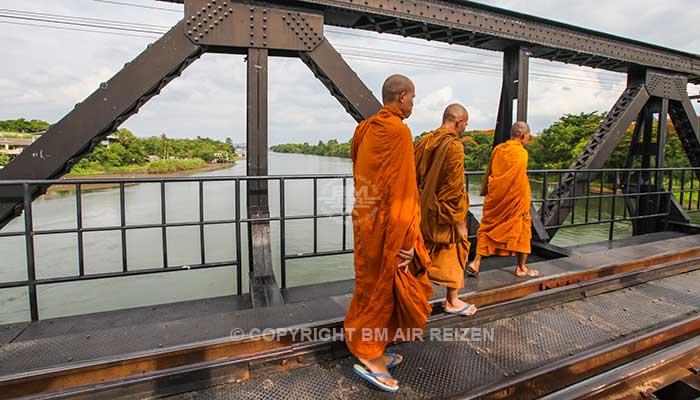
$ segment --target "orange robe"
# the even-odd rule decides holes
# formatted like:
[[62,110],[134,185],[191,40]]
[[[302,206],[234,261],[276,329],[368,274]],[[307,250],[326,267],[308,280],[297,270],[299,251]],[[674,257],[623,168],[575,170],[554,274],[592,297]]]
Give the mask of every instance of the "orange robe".
[[[413,155],[413,141],[409,128],[401,121],[405,118],[399,110],[385,106],[375,115],[359,124],[353,137],[351,145],[355,191],[355,201],[352,213],[354,236],[355,290],[344,322],[345,340],[349,349],[357,358],[376,359],[382,355],[387,344],[393,341],[412,340],[421,335],[431,310],[428,300],[433,293],[426,271],[430,268],[430,259],[420,232],[420,210]],[[408,273],[397,267],[400,262],[398,250],[415,248],[415,258]]]
[[483,214],[477,234],[477,254],[484,256],[496,255],[503,256],[511,256],[517,253],[530,253],[531,229],[530,203],[531,195],[529,181],[527,175],[528,153],[520,142],[513,140],[508,140],[494,148],[484,180],[484,185],[482,189],[482,196],[486,196],[484,200]]
[[[452,288],[462,288],[464,284],[464,269],[468,259],[470,244],[467,237],[462,237],[456,225],[460,222],[466,223],[469,204],[468,196],[465,185],[464,150],[456,130],[440,128],[424,136],[416,145],[415,156],[417,182],[421,192],[431,185],[428,181],[433,167],[438,168],[435,178],[434,195],[426,194],[421,203],[421,231],[432,262],[429,272],[430,280],[434,283]],[[442,165],[435,165],[443,158]]]

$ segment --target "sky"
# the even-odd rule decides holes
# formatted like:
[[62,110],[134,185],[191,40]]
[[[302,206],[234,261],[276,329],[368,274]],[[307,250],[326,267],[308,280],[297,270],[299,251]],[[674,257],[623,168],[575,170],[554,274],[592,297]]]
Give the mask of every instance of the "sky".
[[[0,66],[0,119],[24,118],[57,121],[160,36],[156,32],[165,31],[182,17],[182,5],[147,0],[0,0],[0,41],[3,45]],[[500,69],[502,57],[499,53],[369,32],[326,27],[326,36],[378,98],[383,79],[394,72],[404,74],[416,82],[417,94],[414,114],[406,121],[415,135],[438,127],[444,106],[454,102],[465,104],[470,114],[469,129],[492,129],[495,124],[501,80]],[[122,125],[139,136],[166,135],[179,138],[202,136],[223,140],[230,136],[235,143],[245,143],[245,64],[242,56],[207,54],[187,68],[181,77],[173,81]],[[581,1],[567,0],[482,0],[483,3],[689,52],[700,54],[700,37],[697,26],[700,14],[695,0],[672,0],[661,2],[654,0]],[[356,124],[300,60],[272,58],[269,65],[269,143],[316,143],[320,140],[350,140]],[[534,59],[531,65],[529,120],[534,132],[541,131],[566,113],[606,111],[612,106],[624,87],[626,75]],[[54,24],[36,19],[56,19],[55,15],[129,22],[131,31],[100,29],[92,27]],[[691,94],[700,93],[700,86],[690,85]],[[434,67],[435,60],[444,64],[441,68]]]

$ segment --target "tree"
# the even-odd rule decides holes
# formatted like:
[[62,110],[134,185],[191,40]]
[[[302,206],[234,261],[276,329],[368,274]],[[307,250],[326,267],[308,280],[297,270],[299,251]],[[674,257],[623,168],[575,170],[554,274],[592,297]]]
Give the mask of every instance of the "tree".
[[0,154],[0,166],[4,166],[8,164],[10,161],[10,159],[8,155],[4,154]]
[[164,159],[168,159],[168,154],[169,146],[168,139],[165,133],[162,133],[160,139],[160,147],[163,160]]
[[529,146],[530,154],[530,168],[553,169],[567,169],[600,124],[605,115],[598,112],[563,115],[560,119],[537,135]]

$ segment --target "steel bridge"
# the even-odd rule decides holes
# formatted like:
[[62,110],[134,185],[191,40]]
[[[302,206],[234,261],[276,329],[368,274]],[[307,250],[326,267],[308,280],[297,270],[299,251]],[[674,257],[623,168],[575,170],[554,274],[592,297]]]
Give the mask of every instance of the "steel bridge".
[[[352,253],[348,230],[351,175],[268,176],[268,57],[299,57],[348,113],[359,122],[378,111],[380,103],[323,34],[325,25],[366,30],[503,52],[503,76],[494,145],[506,140],[514,117],[527,121],[529,60],[537,58],[628,74],[627,85],[577,159],[565,170],[529,171],[531,180],[542,183],[541,193],[533,194],[533,260],[545,275],[533,280],[517,279],[505,272],[503,260],[492,260],[478,280],[468,280],[460,296],[482,307],[477,319],[452,319],[441,313],[440,296],[435,297],[429,328],[482,328],[493,333],[492,342],[429,341],[395,345],[409,360],[395,373],[404,385],[399,395],[407,398],[540,397],[586,398],[640,395],[663,398],[665,392],[700,391],[698,347],[700,296],[696,282],[700,265],[700,227],[690,220],[700,209],[700,120],[693,109],[686,85],[700,82],[700,56],[466,1],[338,0],[281,1],[183,0],[184,18],[41,136],[0,172],[0,227],[21,216],[24,229],[0,232],[0,238],[22,238],[26,253],[26,279],[0,283],[0,290],[26,288],[30,321],[0,326],[0,398],[23,396],[66,398],[164,397],[189,398],[356,398],[381,397],[348,373],[351,362],[338,335],[316,340],[297,337],[291,328],[305,327],[315,332],[340,328],[353,286],[352,280],[300,286],[288,286],[288,261]],[[247,55],[247,177],[225,177],[86,181],[58,179],[203,53]],[[81,281],[186,271],[209,268],[232,268],[237,292],[227,297],[52,319],[41,319],[41,287]],[[35,238],[63,234],[76,235],[78,260],[74,274],[49,278],[36,276]],[[57,183],[75,187],[75,228],[34,229],[33,201]],[[111,226],[85,226],[82,206],[84,189],[94,183],[113,184],[119,189],[119,223]],[[120,235],[121,271],[91,274],[85,260],[84,235],[98,232],[116,232]],[[125,188],[132,184],[158,184],[160,221],[148,224],[128,224]],[[129,265],[128,233],[146,229],[160,229],[162,264],[142,269]],[[175,222],[167,220],[166,203],[168,185],[187,182],[198,187],[199,219]],[[199,230],[200,262],[186,266],[168,263],[168,230],[190,226]],[[558,230],[594,224],[611,226],[607,242],[563,248],[550,243]],[[207,257],[205,227],[224,224],[235,228],[235,258],[214,262]],[[204,217],[205,188],[220,181],[231,185],[232,218],[212,220]],[[286,189],[299,180],[312,183],[313,213],[287,215]],[[313,250],[287,253],[287,225],[300,220],[313,221]],[[690,164],[688,168],[664,168],[668,117],[677,131]],[[329,217],[342,220],[340,247],[330,250],[318,249],[318,221]],[[318,211],[318,183],[333,180],[342,186],[342,202],[336,213]],[[633,122],[634,131],[625,169],[613,170],[602,168]],[[250,333],[253,329],[276,328],[275,341],[262,334],[231,335],[234,328]],[[634,237],[614,239],[615,225],[631,223]],[[279,254],[273,254],[271,224],[278,224]],[[480,184],[482,172],[467,172],[467,186]],[[471,214],[469,231],[475,233],[479,220]],[[278,275],[272,266],[275,256],[281,261]]]

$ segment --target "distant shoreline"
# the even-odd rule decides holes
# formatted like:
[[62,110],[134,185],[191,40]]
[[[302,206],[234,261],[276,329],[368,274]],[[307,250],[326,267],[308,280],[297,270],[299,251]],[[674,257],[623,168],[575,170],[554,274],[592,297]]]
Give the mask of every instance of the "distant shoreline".
[[[186,176],[190,176],[199,173],[220,170],[230,168],[236,164],[236,161],[229,163],[223,163],[209,164],[205,167],[182,171],[167,173],[148,173],[145,169],[141,170],[118,172],[109,172],[94,174],[67,174],[59,179],[82,180],[90,186],[83,186],[83,190],[94,190],[115,188],[120,186],[114,183],[101,183],[89,184],[89,180],[110,179],[123,179],[146,178],[164,178]],[[48,188],[47,194],[74,193],[76,188],[74,184],[55,184]],[[127,186],[131,185],[136,183],[126,183]]]

